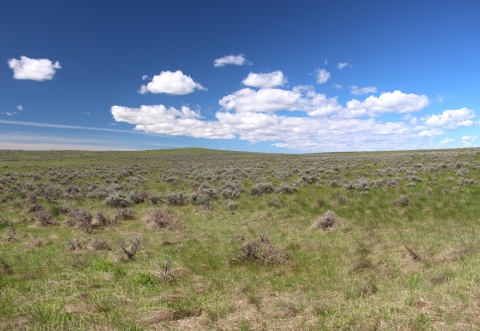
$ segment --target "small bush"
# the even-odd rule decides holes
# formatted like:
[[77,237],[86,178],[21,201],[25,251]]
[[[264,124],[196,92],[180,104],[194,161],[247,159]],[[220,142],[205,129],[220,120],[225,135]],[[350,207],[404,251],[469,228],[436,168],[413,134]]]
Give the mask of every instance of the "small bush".
[[227,207],[231,210],[235,210],[238,206],[238,204],[231,200],[228,200],[227,203]]
[[185,205],[185,204],[187,200],[187,196],[182,192],[174,192],[167,194],[165,197],[165,201],[168,205],[175,206],[180,206]]
[[110,219],[106,216],[105,215],[103,211],[98,211],[96,215],[96,221],[97,225],[102,226],[106,225],[110,225],[112,223]]
[[114,194],[107,197],[105,201],[105,205],[107,206],[116,207],[126,207],[132,203],[131,201],[120,192],[118,192]]
[[268,194],[274,192],[274,189],[272,183],[268,182],[264,183],[258,183],[253,185],[250,191],[250,194],[256,196],[260,196],[264,194]]
[[339,187],[340,185],[338,181],[337,180],[333,180],[330,182],[330,186],[333,187]]
[[103,250],[112,250],[111,246],[110,246],[106,240],[100,238],[96,238],[91,245],[91,248],[96,251]]
[[34,204],[29,207],[28,212],[38,212],[43,210],[44,209],[41,205],[37,204]]
[[206,196],[211,199],[218,199],[218,197],[217,190],[213,187],[208,184],[208,182],[203,182],[199,187],[197,191],[198,191],[199,194]]
[[121,209],[117,209],[117,211],[113,218],[113,219],[112,223],[115,224],[120,220],[129,220],[134,218],[134,214],[135,214],[133,210],[128,208],[119,208]]
[[266,234],[262,234],[259,236],[259,240],[251,241],[241,245],[240,249],[242,252],[236,259],[232,260],[236,262],[252,261],[256,262],[260,264],[283,264],[294,257],[289,252],[283,252],[276,247],[271,244],[269,236]]
[[334,226],[336,222],[336,214],[330,210],[328,211],[316,221],[316,226],[320,228],[325,229],[330,228]]
[[222,186],[221,193],[222,197],[226,199],[232,199],[237,198],[241,195],[239,194],[245,191],[241,182],[233,181],[229,181]]
[[164,199],[164,198],[162,194],[156,194],[150,197],[150,202],[151,200],[152,204],[157,205],[155,204],[162,203]]
[[133,203],[135,204],[142,203],[147,199],[148,199],[148,194],[146,191],[142,191],[132,190],[129,194],[127,198],[129,200]]
[[124,253],[128,260],[134,260],[134,257],[137,252],[140,245],[140,241],[139,238],[135,237],[129,240],[130,246],[127,250],[124,240],[122,239],[119,240],[118,244],[122,252]]
[[410,200],[409,196],[405,195],[397,199],[393,202],[393,205],[398,206],[408,206],[410,202]]
[[161,209],[151,209],[146,215],[144,219],[148,229],[168,229],[172,230],[182,227],[178,219],[174,214],[167,210]]
[[75,209],[70,212],[66,221],[66,224],[70,226],[76,226],[81,227],[83,231],[87,233],[91,233],[93,229],[93,225],[92,222],[93,218],[91,213],[83,209]]
[[190,204],[199,206],[205,209],[209,209],[210,210],[213,208],[210,202],[210,198],[207,196],[201,194],[193,193],[187,197],[187,202]]
[[275,192],[279,194],[292,194],[298,191],[298,187],[296,185],[292,184],[290,185],[286,183],[281,183]]
[[43,209],[37,212],[37,217],[39,225],[44,226],[51,224],[54,224],[53,220],[53,216],[51,212],[47,210],[43,210]]

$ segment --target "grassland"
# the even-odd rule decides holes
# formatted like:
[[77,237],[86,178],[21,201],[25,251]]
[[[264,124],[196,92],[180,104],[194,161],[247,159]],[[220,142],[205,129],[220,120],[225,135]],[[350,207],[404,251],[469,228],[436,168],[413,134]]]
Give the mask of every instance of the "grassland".
[[[290,155],[243,153],[197,149],[130,152],[40,152],[0,151],[0,329],[5,330],[478,330],[480,305],[480,151],[476,149],[432,151]],[[325,224],[325,215],[334,220]]]

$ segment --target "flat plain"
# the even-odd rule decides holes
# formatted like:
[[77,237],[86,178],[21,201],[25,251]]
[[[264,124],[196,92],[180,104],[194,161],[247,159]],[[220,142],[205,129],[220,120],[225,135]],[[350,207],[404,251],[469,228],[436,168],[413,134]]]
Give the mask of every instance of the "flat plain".
[[0,151],[0,329],[5,330],[478,330],[480,305],[480,149],[286,155],[233,152],[198,149],[178,149],[134,152],[26,151]]

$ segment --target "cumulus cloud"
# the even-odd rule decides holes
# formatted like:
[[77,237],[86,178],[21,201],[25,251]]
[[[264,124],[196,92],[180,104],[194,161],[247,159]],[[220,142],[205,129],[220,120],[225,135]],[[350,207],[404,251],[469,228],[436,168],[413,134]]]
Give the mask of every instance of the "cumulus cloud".
[[322,84],[327,82],[328,81],[330,77],[330,73],[328,72],[324,69],[320,69],[316,71],[317,81],[318,84]]
[[32,59],[25,56],[21,56],[19,60],[17,59],[12,59],[8,60],[9,67],[13,69],[14,73],[13,78],[20,80],[33,80],[38,81],[51,80],[55,74],[56,70],[61,68],[60,64],[57,60],[54,64],[50,59]]
[[142,80],[146,80],[150,77],[147,75],[143,75],[142,78]]
[[[291,91],[277,88],[268,88],[257,90],[246,88],[242,89],[224,97],[219,101],[220,106],[228,111],[233,110],[240,113],[247,112],[272,112],[284,110],[291,111],[301,111],[305,112],[310,116],[328,116],[333,115],[343,118],[358,118],[368,116],[370,117],[385,113],[403,113],[417,111],[421,110],[429,104],[428,97],[411,94],[407,94],[397,91],[384,93],[377,97],[371,96],[363,101],[354,99],[348,102],[345,108],[339,104],[337,98],[329,98],[324,94],[317,94],[314,90],[312,86],[296,86]],[[416,124],[417,118],[409,118],[411,124]]]
[[297,110],[299,107],[299,103],[301,96],[299,92],[277,89],[267,88],[261,89],[257,91],[249,88],[244,88],[222,98],[219,102],[220,106],[227,110],[234,110],[237,112],[272,112],[282,110]]
[[450,144],[454,142],[454,140],[449,138],[445,138],[447,139],[444,139],[437,144],[439,147],[443,147]]
[[224,97],[219,101],[219,105],[224,109],[228,111],[233,110],[238,113],[251,112],[272,112],[284,110],[291,111],[301,111],[306,112],[311,116],[327,116],[338,112],[343,108],[338,103],[337,98],[328,98],[323,94],[318,94],[314,91],[312,86],[296,86],[291,91],[275,88],[266,88],[255,90],[248,88],[242,89]]
[[[400,148],[415,149],[427,147],[431,138],[444,134],[442,129],[437,127],[417,126],[418,119],[408,113],[421,110],[429,105],[429,99],[424,95],[408,94],[398,91],[383,93],[377,97],[372,95],[362,101],[353,99],[344,106],[339,103],[337,98],[316,92],[313,86],[296,86],[289,90],[276,87],[286,82],[282,73],[278,71],[266,74],[250,74],[243,83],[259,89],[246,87],[223,97],[218,102],[223,109],[215,113],[214,118],[204,118],[200,111],[184,106],[179,109],[162,105],[143,105],[138,108],[133,108],[116,105],[111,108],[111,113],[116,122],[125,122],[134,125],[136,132],[143,132],[179,136],[214,139],[237,139],[246,140],[252,143],[270,141],[275,147],[314,151],[368,150]],[[396,122],[378,122],[375,117],[385,113],[405,113],[403,120]],[[288,116],[275,114],[279,111],[296,111]]]
[[144,94],[148,92],[157,94],[162,93],[174,95],[183,95],[191,93],[196,89],[203,90],[207,90],[202,85],[198,83],[193,81],[191,77],[183,74],[182,71],[179,70],[175,72],[167,71],[162,71],[159,75],[155,75],[152,80],[146,85],[142,85],[140,89],[139,93]]
[[355,85],[351,85],[353,86],[350,86],[351,92],[352,94],[357,95],[368,94],[377,93],[377,88],[375,87],[367,87],[359,88],[359,87]]
[[23,111],[23,109],[22,105],[17,105],[17,107],[16,107],[19,111]]
[[245,58],[243,54],[239,54],[237,55],[228,55],[214,60],[214,67],[222,67],[226,65],[248,65],[253,64]]
[[261,74],[254,73],[250,73],[242,82],[244,85],[253,87],[262,88],[269,88],[277,86],[283,86],[287,81],[282,72],[280,71],[276,71],[269,73],[259,73]]
[[344,69],[343,68],[348,66],[349,67],[350,67],[351,69],[352,65],[346,62],[340,62],[340,64],[339,62],[337,66],[339,70],[340,69]]
[[430,130],[425,130],[421,131],[418,135],[422,137],[434,137],[442,135],[444,133],[442,130],[435,128]]
[[431,126],[441,126],[453,130],[457,129],[459,127],[468,127],[473,125],[473,121],[471,119],[475,117],[474,111],[467,108],[463,108],[456,110],[446,110],[441,114],[437,115],[433,115],[427,118],[424,125]]
[[418,142],[418,137],[405,123],[378,123],[373,119],[364,120],[356,119],[341,119],[329,117],[290,117],[271,114],[246,112],[242,113],[219,112],[215,114],[215,120],[207,120],[202,118],[199,112],[184,107],[180,109],[168,108],[162,105],[133,108],[118,106],[113,106],[110,111],[117,122],[126,122],[135,125],[135,130],[153,133],[180,136],[189,136],[198,138],[221,139],[232,139],[237,138],[255,143],[262,141],[273,141],[277,147],[293,148],[307,150],[355,150],[371,148],[390,148],[395,143],[403,142],[409,146],[416,147]]
[[362,102],[358,100],[354,99],[348,102],[347,103],[347,114],[352,114],[352,116],[375,116],[376,114],[391,113],[406,113],[420,111],[429,105],[429,100],[426,95],[406,94],[398,90],[395,91],[383,93],[378,97],[370,96]]
[[476,141],[478,137],[478,136],[474,135],[476,136],[463,136],[461,139],[462,144],[466,147],[470,147],[475,145],[474,144]]

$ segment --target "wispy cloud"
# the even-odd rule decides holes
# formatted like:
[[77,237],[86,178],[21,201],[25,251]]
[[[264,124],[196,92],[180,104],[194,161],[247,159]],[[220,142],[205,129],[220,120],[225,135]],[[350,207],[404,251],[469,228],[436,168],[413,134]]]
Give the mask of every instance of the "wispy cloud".
[[0,134],[0,149],[41,150],[87,150],[96,151],[119,150],[134,150],[135,148],[126,146],[121,142],[113,140],[107,140],[87,139],[67,137],[60,137],[47,135],[27,134]]
[[134,131],[114,129],[90,127],[78,126],[65,125],[57,124],[41,123],[33,122],[13,121],[7,120],[0,120],[0,124],[20,125],[25,126],[44,127],[53,128],[65,129],[86,130],[101,131],[114,132],[129,133],[134,134],[138,134],[139,132]]
[[358,86],[354,85],[352,85],[351,87],[350,85],[351,93],[355,95],[369,94],[373,93],[377,93],[377,88],[372,86],[368,87],[359,88]]
[[20,134],[0,134],[0,149],[31,150],[78,150],[101,151],[125,151],[154,148],[177,147],[186,147],[178,145],[161,143],[154,143],[142,142],[138,143],[122,139],[108,138],[84,138],[76,136],[60,136],[24,133]]
[[17,107],[16,107],[19,111],[23,111],[23,109],[22,105],[17,105]]
[[339,62],[337,66],[339,70],[340,69],[343,69],[345,67],[350,67],[351,69],[352,65],[347,62],[340,62],[340,64]]

